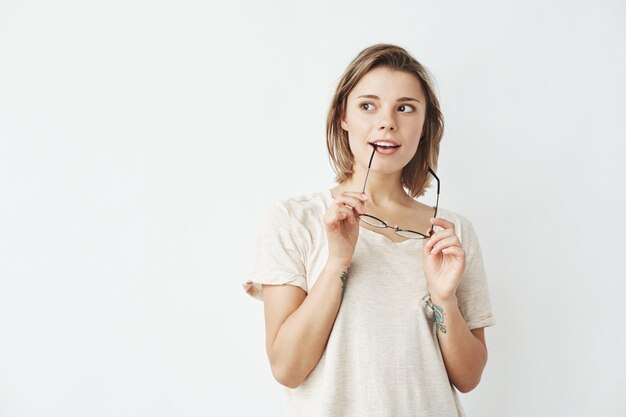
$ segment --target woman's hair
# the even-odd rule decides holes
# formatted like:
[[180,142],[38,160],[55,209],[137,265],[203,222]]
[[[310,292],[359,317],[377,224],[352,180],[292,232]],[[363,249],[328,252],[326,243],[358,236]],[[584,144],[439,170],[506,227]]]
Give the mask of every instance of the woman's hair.
[[415,155],[402,171],[402,186],[406,188],[412,198],[422,196],[430,184],[432,177],[428,171],[429,166],[436,173],[440,142],[444,129],[444,122],[439,103],[433,88],[432,78],[426,68],[404,49],[398,46],[389,44],[377,44],[362,50],[346,69],[339,82],[329,109],[326,126],[327,146],[332,167],[336,174],[335,181],[342,183],[352,177],[354,157],[349,147],[348,134],[341,126],[341,116],[345,114],[348,95],[363,76],[376,67],[383,67],[415,74],[418,78],[426,97],[426,114],[420,142]]

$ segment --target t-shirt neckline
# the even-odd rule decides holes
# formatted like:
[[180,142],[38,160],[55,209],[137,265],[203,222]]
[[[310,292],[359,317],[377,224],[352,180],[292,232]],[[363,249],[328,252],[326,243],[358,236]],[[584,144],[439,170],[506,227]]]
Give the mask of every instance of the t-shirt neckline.
[[[365,234],[364,236],[370,236],[383,242],[387,244],[396,245],[406,245],[423,243],[424,239],[412,239],[408,238],[402,241],[394,241],[382,234],[369,229],[363,226],[359,222],[360,228],[360,237],[363,230]],[[326,210],[334,200],[331,189],[327,189],[323,194],[326,201]]]

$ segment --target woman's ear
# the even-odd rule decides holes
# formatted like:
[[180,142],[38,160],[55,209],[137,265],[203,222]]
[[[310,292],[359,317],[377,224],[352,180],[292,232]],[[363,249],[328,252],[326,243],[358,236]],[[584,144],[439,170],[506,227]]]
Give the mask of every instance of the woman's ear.
[[340,118],[341,127],[346,131],[348,131],[348,125],[345,117],[345,113],[341,113]]

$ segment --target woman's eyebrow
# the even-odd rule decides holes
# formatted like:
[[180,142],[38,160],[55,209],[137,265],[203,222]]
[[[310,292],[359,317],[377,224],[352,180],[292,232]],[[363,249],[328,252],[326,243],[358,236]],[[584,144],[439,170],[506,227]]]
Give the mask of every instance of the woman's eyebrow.
[[[415,98],[409,97],[401,97],[396,100],[397,102],[404,101],[415,101],[419,103],[421,103],[421,101]],[[374,95],[362,95],[357,97],[358,98],[368,98],[380,100],[380,99],[378,96]]]

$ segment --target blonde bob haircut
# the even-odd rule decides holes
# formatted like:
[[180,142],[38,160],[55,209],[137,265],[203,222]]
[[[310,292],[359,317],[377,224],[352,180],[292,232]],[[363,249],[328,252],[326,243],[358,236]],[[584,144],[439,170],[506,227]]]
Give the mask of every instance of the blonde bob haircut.
[[349,147],[348,134],[341,126],[341,117],[345,113],[348,96],[360,79],[371,70],[378,67],[383,67],[415,74],[419,80],[426,97],[426,112],[422,134],[415,156],[403,169],[401,178],[402,184],[412,198],[418,197],[424,194],[433,179],[428,170],[429,166],[436,173],[440,143],[444,129],[444,121],[439,102],[434,90],[432,79],[428,70],[403,48],[390,44],[376,44],[365,49],[351,62],[340,79],[329,109],[326,126],[326,143],[332,168],[336,174],[335,181],[341,184],[352,177],[353,171],[354,156]]

